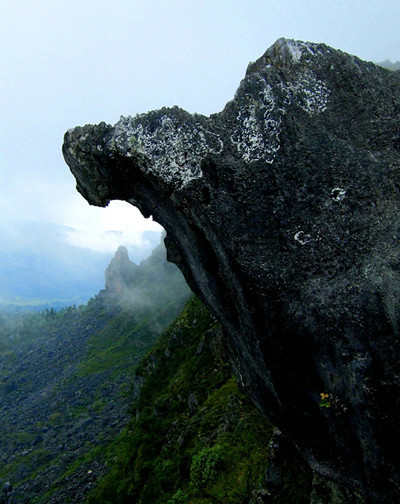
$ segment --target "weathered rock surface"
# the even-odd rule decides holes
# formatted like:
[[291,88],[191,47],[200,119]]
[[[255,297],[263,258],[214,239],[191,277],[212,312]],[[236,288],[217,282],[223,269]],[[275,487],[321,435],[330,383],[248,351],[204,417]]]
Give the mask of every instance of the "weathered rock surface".
[[193,290],[204,300],[223,324],[237,372],[255,403],[283,432],[287,433],[316,472],[349,488],[348,502],[399,502],[400,392],[399,362],[400,228],[400,75],[325,46],[279,39],[257,62],[250,64],[235,97],[222,112],[208,117],[190,114],[176,107],[122,119],[114,126],[102,124],[75,128],[66,133],[62,152],[76,179],[79,192],[93,205],[106,206],[111,199],[126,200],[165,226],[168,257],[180,267]]

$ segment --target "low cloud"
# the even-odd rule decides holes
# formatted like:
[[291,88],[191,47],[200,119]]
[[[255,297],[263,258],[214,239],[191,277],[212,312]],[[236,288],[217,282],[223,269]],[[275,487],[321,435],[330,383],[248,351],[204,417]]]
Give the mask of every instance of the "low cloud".
[[79,230],[71,229],[66,232],[65,237],[66,241],[71,245],[99,252],[108,252],[112,253],[116,251],[119,246],[124,245],[128,247],[133,246],[141,249],[145,252],[150,253],[154,246],[149,239],[146,238],[144,230],[135,230],[131,231],[123,230],[110,230],[106,231],[92,230]]
[[105,208],[90,208],[94,211],[85,214],[86,219],[79,221],[78,216],[79,206],[69,207],[69,215],[74,223],[79,222],[79,227],[72,226],[67,222],[69,229],[66,233],[65,238],[68,243],[75,246],[101,252],[115,252],[119,246],[124,245],[129,249],[131,247],[143,249],[150,253],[154,246],[154,240],[149,238],[149,234],[157,233],[160,235],[162,231],[162,227],[151,219],[145,219],[141,214],[139,210],[126,202],[118,201],[113,201]]

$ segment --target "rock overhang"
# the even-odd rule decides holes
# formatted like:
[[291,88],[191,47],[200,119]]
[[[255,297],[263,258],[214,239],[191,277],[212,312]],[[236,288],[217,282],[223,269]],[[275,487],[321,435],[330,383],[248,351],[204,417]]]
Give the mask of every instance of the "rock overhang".
[[[390,454],[389,437],[396,441],[395,406],[399,401],[399,380],[397,339],[400,291],[398,233],[399,197],[399,77],[324,45],[279,39],[260,59],[250,65],[233,101],[220,113],[208,117],[192,115],[176,107],[130,117],[122,117],[114,127],[104,124],[74,129],[66,134],[63,150],[65,158],[77,180],[79,192],[92,204],[103,206],[111,199],[125,199],[139,208],[145,216],[151,215],[166,228],[169,257],[181,267],[190,285],[212,309],[225,327],[237,373],[260,409],[271,416],[295,442],[316,471],[370,494],[378,502],[388,502],[399,490],[390,481],[397,470],[396,459]],[[321,392],[332,397],[330,409],[319,406]],[[367,404],[369,418],[363,415]]]

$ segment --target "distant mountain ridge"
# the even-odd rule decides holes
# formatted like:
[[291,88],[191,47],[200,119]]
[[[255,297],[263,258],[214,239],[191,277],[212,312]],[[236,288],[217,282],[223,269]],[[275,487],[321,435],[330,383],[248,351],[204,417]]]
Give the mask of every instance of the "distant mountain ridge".
[[[103,287],[104,272],[111,258],[110,252],[100,252],[77,246],[68,242],[68,234],[75,231],[71,228],[46,222],[20,222],[1,228],[2,238],[0,245],[0,305],[25,306],[53,307],[58,308],[69,305],[85,303]],[[145,259],[160,242],[161,232],[145,231],[144,236],[145,247],[129,246],[129,253],[136,264]]]
[[385,60],[385,61],[377,63],[380,66],[387,69],[395,71],[400,70],[400,61],[392,62],[389,60]]

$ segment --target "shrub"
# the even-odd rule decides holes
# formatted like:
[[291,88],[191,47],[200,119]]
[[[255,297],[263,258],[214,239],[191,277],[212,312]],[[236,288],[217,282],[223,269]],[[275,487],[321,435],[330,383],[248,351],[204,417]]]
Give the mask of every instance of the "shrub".
[[223,464],[223,458],[222,449],[220,445],[215,445],[210,448],[206,447],[193,457],[190,470],[191,485],[195,488],[200,488],[213,481]]
[[188,500],[188,495],[180,489],[172,496],[172,497],[168,502],[167,504],[185,504]]

